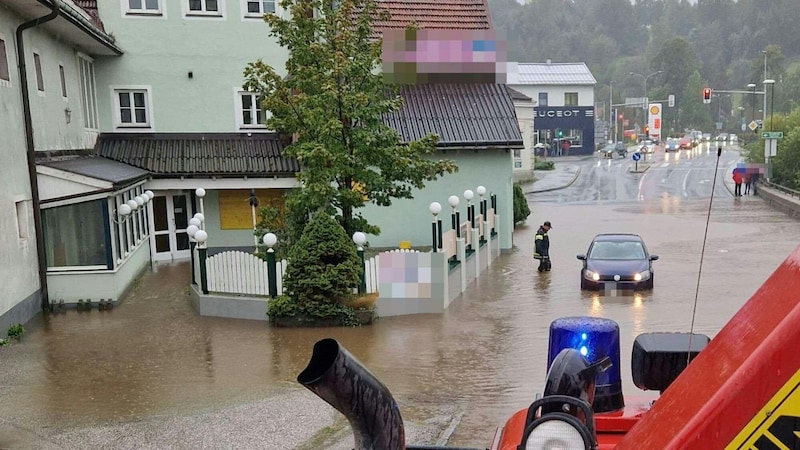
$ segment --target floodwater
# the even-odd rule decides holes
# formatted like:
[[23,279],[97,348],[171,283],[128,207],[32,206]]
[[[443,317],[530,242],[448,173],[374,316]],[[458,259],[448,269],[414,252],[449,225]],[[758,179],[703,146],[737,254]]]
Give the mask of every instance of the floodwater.
[[[110,312],[74,312],[31,321],[22,342],[0,350],[0,445],[14,429],[62,430],[108,423],[120,423],[227,408],[298,388],[295,378],[308,362],[313,344],[320,338],[334,337],[383,381],[397,400],[405,419],[423,422],[427,417],[445,414],[458,420],[450,445],[488,446],[495,429],[512,413],[528,406],[543,386],[546,369],[547,335],[550,322],[558,317],[578,315],[605,317],[620,323],[623,385],[626,396],[647,395],[633,386],[630,371],[630,352],[635,336],[642,332],[688,331],[694,318],[694,331],[713,336],[798,244],[800,223],[771,208],[757,198],[734,199],[720,191],[714,201],[696,303],[695,298],[708,203],[708,198],[686,198],[654,193],[652,198],[621,202],[561,202],[562,190],[532,198],[529,222],[514,233],[515,252],[499,257],[487,272],[444,313],[379,319],[374,325],[359,328],[279,329],[262,322],[198,317],[190,307],[187,296],[188,264],[160,266],[157,273],[148,273],[127,300]],[[651,253],[661,256],[655,263],[655,290],[617,297],[580,292],[579,284],[580,265],[574,255],[584,252],[594,234],[602,232],[634,232],[643,236]],[[555,225],[550,234],[553,272],[539,275],[531,258],[534,230],[546,219]]]

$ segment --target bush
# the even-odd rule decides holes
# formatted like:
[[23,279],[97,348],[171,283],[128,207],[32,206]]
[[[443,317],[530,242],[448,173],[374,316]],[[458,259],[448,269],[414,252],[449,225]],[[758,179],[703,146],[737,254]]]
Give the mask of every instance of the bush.
[[534,165],[534,170],[554,170],[554,163],[551,161],[536,161]]
[[7,334],[9,338],[14,338],[12,339],[20,340],[23,335],[24,335],[25,331],[24,327],[20,324],[15,324],[17,325],[13,325],[8,329]]
[[519,184],[515,184],[513,188],[513,213],[514,225],[524,223],[531,212],[527,200],[521,187]]
[[361,261],[356,252],[356,248],[341,226],[331,217],[323,213],[318,213],[307,225],[297,243],[289,250],[288,257],[289,261],[285,275],[284,287],[289,297],[301,307],[315,303],[330,303],[346,301],[353,296],[352,291],[358,287],[362,270]]

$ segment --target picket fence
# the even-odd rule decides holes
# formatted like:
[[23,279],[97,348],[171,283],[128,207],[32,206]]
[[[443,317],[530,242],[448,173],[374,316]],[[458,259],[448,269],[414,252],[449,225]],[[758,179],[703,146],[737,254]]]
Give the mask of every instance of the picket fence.
[[[208,291],[222,294],[264,296],[269,296],[268,266],[266,261],[250,253],[239,251],[225,251],[206,258],[206,268]],[[378,291],[378,256],[365,260],[365,271],[366,293],[374,293]],[[283,295],[283,278],[286,272],[287,260],[276,261],[277,295]]]

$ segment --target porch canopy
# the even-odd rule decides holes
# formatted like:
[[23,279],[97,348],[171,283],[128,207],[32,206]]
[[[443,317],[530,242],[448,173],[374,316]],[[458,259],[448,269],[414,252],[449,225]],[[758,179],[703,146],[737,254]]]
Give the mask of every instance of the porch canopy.
[[145,170],[105,158],[80,152],[69,157],[65,156],[52,157],[37,161],[37,174],[40,197],[42,204],[79,198],[101,194],[98,198],[110,195],[109,193],[121,190],[147,179],[151,175]]

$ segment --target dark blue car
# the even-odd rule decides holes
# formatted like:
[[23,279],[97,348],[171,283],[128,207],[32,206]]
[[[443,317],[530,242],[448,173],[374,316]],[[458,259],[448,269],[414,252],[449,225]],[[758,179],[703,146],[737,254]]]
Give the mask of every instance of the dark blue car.
[[606,287],[612,287],[618,289],[652,289],[654,281],[653,266],[652,262],[658,259],[658,255],[650,255],[641,236],[634,234],[598,234],[592,241],[586,254],[577,255],[577,259],[583,261],[583,267],[581,271],[581,290],[599,289]]

